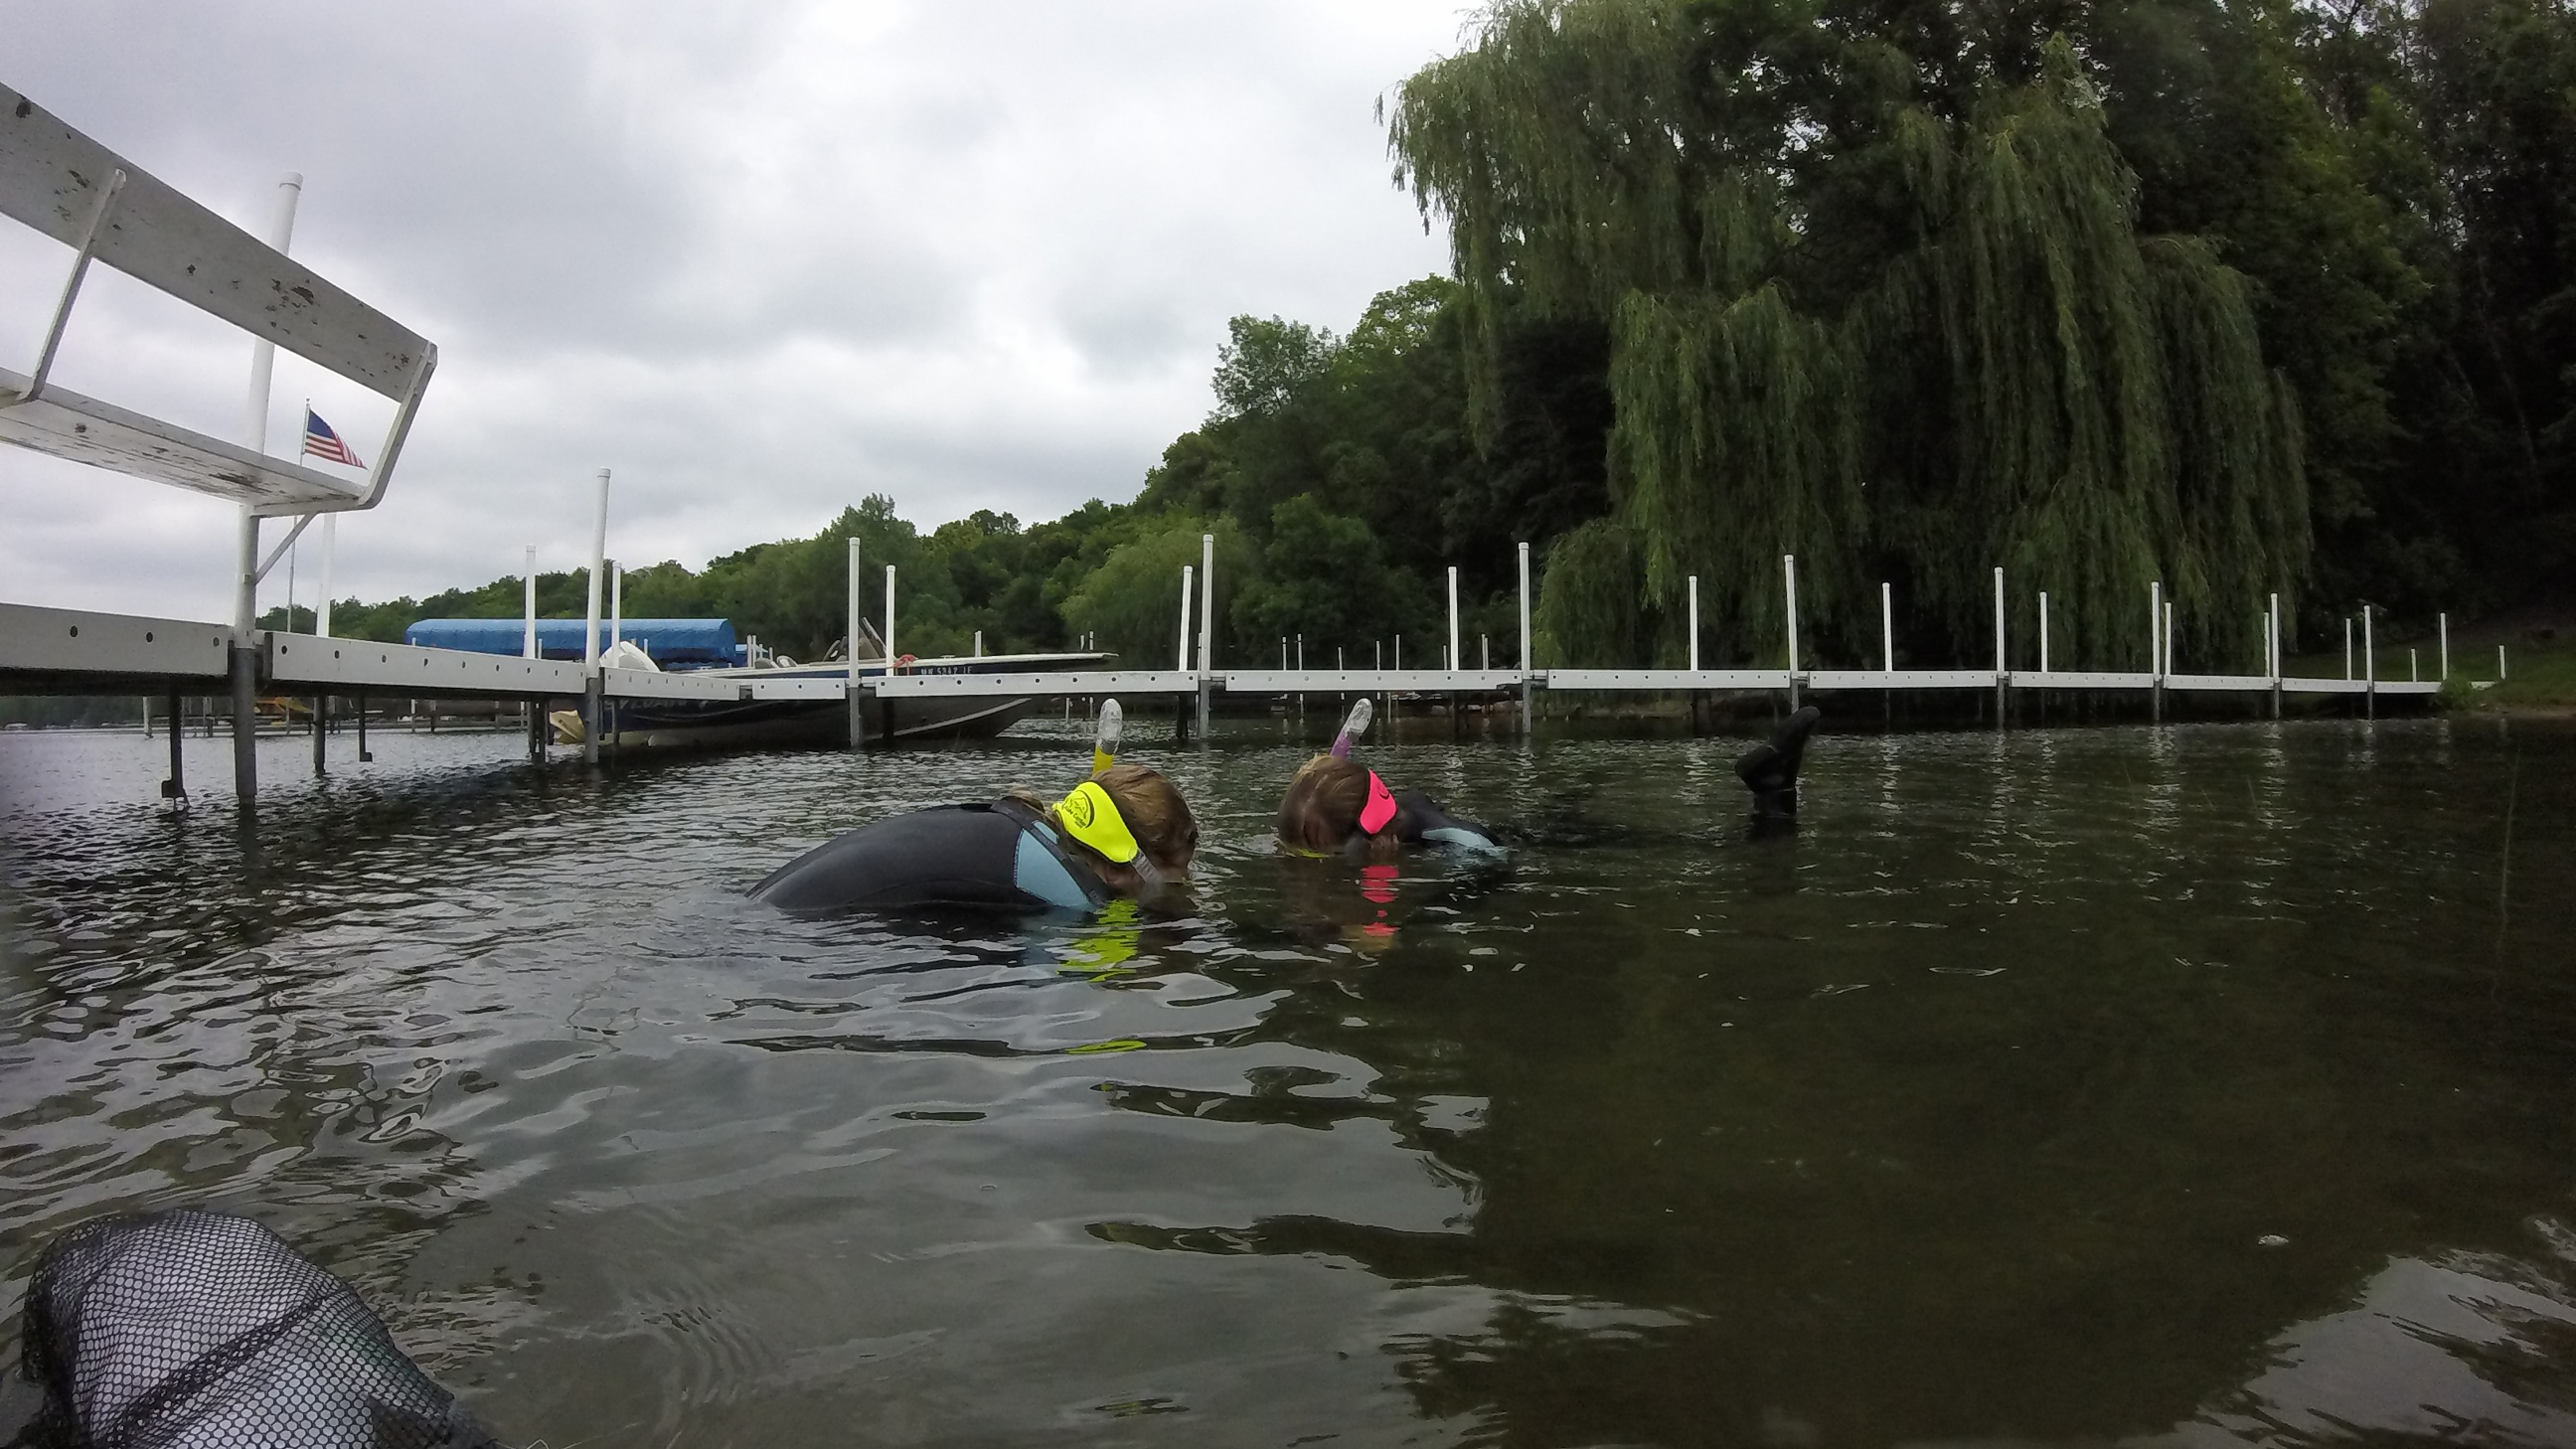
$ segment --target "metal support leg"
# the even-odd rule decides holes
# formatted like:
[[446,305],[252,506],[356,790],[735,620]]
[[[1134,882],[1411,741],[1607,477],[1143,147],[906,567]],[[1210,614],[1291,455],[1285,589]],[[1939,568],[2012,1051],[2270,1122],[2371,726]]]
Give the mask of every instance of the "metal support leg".
[[1198,685],[1197,704],[1197,724],[1201,741],[1205,743],[1211,724],[1212,687],[1209,681],[1202,679]]
[[317,779],[326,775],[326,728],[325,711],[327,702],[325,697],[317,696],[311,700],[311,717],[313,772]]
[[172,802],[174,810],[184,811],[187,803],[184,781],[182,747],[183,701],[181,695],[174,691],[168,696],[168,730],[170,765],[169,775],[161,784],[161,797]]
[[584,725],[583,757],[585,765],[596,766],[600,758],[600,740],[605,726],[604,689],[604,678],[595,671],[586,683],[583,709]]
[[233,726],[234,771],[237,803],[246,816],[255,806],[257,791],[255,744],[258,650],[237,644],[230,649],[229,668]]
[[360,763],[372,763],[372,758],[367,739],[367,703],[365,695],[361,693],[355,697],[355,719],[357,754]]
[[850,748],[855,754],[866,747],[865,692],[860,685],[853,683],[846,687]]

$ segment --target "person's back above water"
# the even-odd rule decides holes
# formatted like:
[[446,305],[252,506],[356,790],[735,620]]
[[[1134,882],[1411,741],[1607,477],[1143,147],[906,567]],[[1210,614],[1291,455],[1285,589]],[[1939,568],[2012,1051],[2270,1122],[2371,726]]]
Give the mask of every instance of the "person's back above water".
[[794,912],[959,908],[1019,912],[1098,909],[1116,899],[1152,896],[1182,880],[1196,855],[1197,825],[1185,800],[1167,778],[1146,766],[1113,764],[1118,721],[1115,700],[1105,704],[1094,775],[1054,804],[1017,792],[993,801],[922,809],[858,827],[791,860],[752,888],[752,897]]
[[1292,850],[1309,855],[1345,854],[1362,860],[1389,860],[1406,845],[1446,845],[1497,855],[1506,849],[1490,828],[1449,814],[1434,798],[1419,790],[1390,788],[1375,772],[1349,758],[1353,743],[1365,732],[1373,711],[1365,698],[1355,705],[1329,752],[1307,760],[1292,779],[1281,802],[1277,827],[1280,840]]

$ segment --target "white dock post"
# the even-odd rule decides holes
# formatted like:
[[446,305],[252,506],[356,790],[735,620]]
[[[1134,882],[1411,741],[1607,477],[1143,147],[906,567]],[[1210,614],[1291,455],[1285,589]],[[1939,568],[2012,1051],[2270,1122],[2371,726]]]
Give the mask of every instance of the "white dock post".
[[2506,648],[2504,644],[2500,643],[2497,647],[2497,680],[2500,684],[2508,678],[2507,671]]
[[2344,619],[2345,680],[2350,681],[2355,678],[2353,626],[2353,619],[2349,615]]
[[1490,672],[1490,636],[1480,632],[1480,672]]
[[844,685],[850,707],[850,754],[868,748],[868,713],[863,707],[858,686],[858,593],[864,577],[858,571],[858,536],[850,536],[850,597],[847,602],[849,618],[842,622],[842,663],[850,666],[850,681]]
[[1688,669],[1696,673],[1700,668],[1699,580],[1697,575],[1690,575],[1687,581],[1688,607]]
[[1199,616],[1198,726],[1203,743],[1211,725],[1211,674],[1213,659],[1213,582],[1214,570],[1212,533],[1202,534],[1202,561],[1199,581],[1201,592]]
[[2005,572],[2000,566],[1993,569],[1994,587],[1994,618],[1995,670],[2000,680],[2009,674],[2006,647],[2006,613]]
[[1185,564],[1182,569],[1179,638],[1176,660],[1176,671],[1187,673],[1190,667],[1191,618],[1193,606],[1193,586],[1195,575],[1195,566]]
[[600,738],[605,728],[604,682],[599,663],[601,652],[599,636],[603,604],[606,530],[612,470],[603,467],[598,472],[594,520],[593,547],[588,577],[583,657],[585,665],[585,724],[583,752],[585,764],[598,764]]
[[1449,634],[1448,632],[1448,662],[1450,671],[1454,672],[1462,667],[1462,659],[1458,596],[1459,569],[1455,564],[1447,568]]
[[1892,582],[1882,581],[1882,592],[1883,672],[1893,674]]
[[2375,668],[2375,646],[2373,640],[2373,606],[2364,603],[2361,614],[2366,717],[2375,718],[2376,673]]
[[2163,627],[2163,645],[2164,653],[2160,668],[2161,676],[2169,679],[2174,672],[2174,661],[2176,652],[2175,635],[2175,603],[2169,599],[2165,604]]
[[[536,619],[536,545],[526,545],[523,585],[523,659],[534,660],[541,656]],[[523,704],[529,728],[529,755],[532,761],[545,758],[546,743],[543,718],[543,702],[530,697],[530,701]]]
[[2282,704],[2282,681],[2284,672],[2279,623],[2279,596],[2276,590],[2269,595],[2267,614],[2267,638],[2268,672],[2271,682],[2271,698],[2273,717],[2280,718]]
[[622,596],[623,574],[622,566],[612,558],[609,562],[610,617],[609,647],[613,649],[623,641],[622,628]]
[[983,631],[975,630],[973,636],[973,657],[980,658],[984,655]]
[[2038,593],[2040,659],[2039,672],[2044,675],[2051,671],[2050,645],[2049,594],[2043,590]]
[[1797,594],[1795,580],[1794,554],[1783,554],[1789,689],[1789,702],[1793,711],[1799,706],[1799,658],[1797,624]]
[[[256,708],[258,653],[255,643],[257,590],[260,580],[259,542],[260,520],[245,503],[238,513],[235,629],[227,660],[233,716],[235,785],[238,805],[246,815],[256,803]],[[254,342],[246,401],[245,445],[255,454],[265,455],[275,343],[262,340]],[[280,254],[288,253],[303,177],[291,171],[279,178],[267,241]]]
[[2163,635],[2168,614],[2162,600],[2161,579],[2150,582],[2150,647],[2149,670],[2151,705],[2151,718],[2160,721],[2163,692],[2163,663],[2165,652]]
[[1518,543],[1518,577],[1519,671],[1522,677],[1522,707],[1520,713],[1520,723],[1524,735],[1530,730],[1534,696],[1530,588],[1530,543],[1525,540]]
[[2409,646],[2408,652],[2410,671],[2410,682],[2420,682],[2420,671],[2418,657],[2418,650],[2416,646]]
[[2447,682],[2449,671],[2447,627],[2447,611],[2438,615],[2440,652],[2439,656],[2440,680]]
[[2151,581],[2150,592],[2149,674],[2152,678],[2159,673],[2159,662],[2162,658],[2161,633],[2161,623],[2164,613],[2161,596],[2161,581]]
[[887,564],[884,569],[884,617],[886,622],[881,632],[885,658],[885,674],[890,679],[896,671],[897,661],[895,638],[895,617],[897,572],[895,564]]
[[[891,681],[897,672],[896,617],[896,566],[890,563],[884,569],[883,625],[881,635],[884,654],[883,680]],[[880,693],[878,732],[884,747],[892,748],[895,742],[893,701]]]

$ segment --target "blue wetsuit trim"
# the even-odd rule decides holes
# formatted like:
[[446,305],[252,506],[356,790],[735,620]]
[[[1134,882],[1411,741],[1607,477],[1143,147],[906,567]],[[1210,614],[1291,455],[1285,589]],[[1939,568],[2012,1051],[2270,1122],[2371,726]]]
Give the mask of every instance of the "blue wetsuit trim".
[[1075,911],[1091,911],[1098,904],[1069,871],[1054,849],[1037,834],[1048,827],[1033,821],[1023,826],[1015,847],[1014,884],[1024,892],[1057,908]]

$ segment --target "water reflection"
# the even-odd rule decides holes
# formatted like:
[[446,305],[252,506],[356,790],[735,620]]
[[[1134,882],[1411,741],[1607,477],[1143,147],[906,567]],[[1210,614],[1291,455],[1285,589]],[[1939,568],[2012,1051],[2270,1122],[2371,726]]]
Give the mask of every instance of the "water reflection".
[[[1079,741],[855,762],[838,756],[657,762],[599,776],[434,758],[281,799],[255,841],[56,798],[0,817],[0,1223],[16,1246],[103,1208],[209,1200],[252,1209],[368,1291],[404,1341],[515,1437],[556,1442],[1455,1440],[1480,1443],[2302,1440],[2373,1434],[2566,1441],[2571,1394],[2564,1126],[2569,1114],[2570,738],[2478,735],[2385,723],[2367,761],[2343,724],[1819,738],[1795,837],[1752,839],[1728,761],[1752,739],[1390,745],[1393,768],[1522,841],[1508,869],[1290,860],[1267,842],[1278,787],[1310,744],[1131,753],[1182,783],[1207,839],[1192,916],[1009,924],[790,919],[739,900],[741,885],[856,819],[1065,777]],[[2520,790],[2511,872],[2502,871],[2501,800]]]

